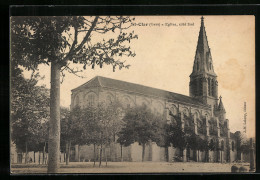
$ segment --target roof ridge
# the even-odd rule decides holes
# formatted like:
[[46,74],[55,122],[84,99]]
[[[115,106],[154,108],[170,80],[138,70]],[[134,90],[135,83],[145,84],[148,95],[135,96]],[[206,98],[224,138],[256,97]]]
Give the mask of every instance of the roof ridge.
[[[115,81],[119,81],[125,83],[127,83],[140,86],[148,88],[152,88],[153,89],[162,91],[167,92],[174,93],[174,94],[183,96],[194,99],[194,98],[187,95],[180,94],[175,92],[165,90],[153,87],[140,84],[126,81],[115,79],[102,76],[98,76],[98,77],[106,79],[114,80]],[[103,86],[101,87],[105,87],[107,86]]]
[[90,80],[79,86],[71,90],[71,91],[81,88],[79,87],[83,87],[88,84],[95,80],[97,78],[100,85],[101,87],[101,84],[98,78],[98,76],[96,76],[90,79]]
[[206,104],[197,101],[196,98],[190,96],[177,93],[157,88],[131,82],[123,81],[125,80],[120,80],[102,76],[95,76],[94,78],[75,89],[78,89],[83,87],[87,84],[93,82],[91,81],[95,80],[99,81],[97,82],[99,86],[107,88],[111,88],[119,90],[143,94],[144,93],[148,95],[159,97],[165,97],[165,98],[174,100],[178,101],[182,101],[187,103],[196,104],[200,106],[205,106]]

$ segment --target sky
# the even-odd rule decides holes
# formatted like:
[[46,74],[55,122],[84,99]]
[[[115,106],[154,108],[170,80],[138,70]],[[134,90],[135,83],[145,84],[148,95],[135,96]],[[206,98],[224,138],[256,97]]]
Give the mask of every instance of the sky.
[[[131,47],[136,53],[136,57],[121,59],[126,60],[126,64],[130,64],[130,68],[120,70],[112,71],[112,67],[106,66],[101,69],[88,67],[81,75],[86,78],[80,78],[72,74],[66,73],[65,79],[61,85],[61,105],[69,108],[71,100],[71,90],[81,85],[97,75],[116,79],[148,86],[182,94],[189,95],[189,75],[191,74],[193,65],[200,27],[200,16],[136,16],[135,24],[129,30],[138,34],[138,40],[131,41]],[[242,130],[244,116],[247,112],[247,137],[255,137],[255,20],[254,16],[204,16],[204,22],[208,41],[212,57],[214,69],[218,79],[218,90],[226,110],[226,118],[229,119],[231,132]],[[45,86],[50,89],[50,67],[45,65],[39,65],[39,73],[46,78],[38,83]],[[25,76],[29,77],[30,72],[24,72]],[[97,35],[96,41],[103,37]],[[246,112],[244,112],[244,104],[246,104]],[[95,39],[94,33],[92,39]]]

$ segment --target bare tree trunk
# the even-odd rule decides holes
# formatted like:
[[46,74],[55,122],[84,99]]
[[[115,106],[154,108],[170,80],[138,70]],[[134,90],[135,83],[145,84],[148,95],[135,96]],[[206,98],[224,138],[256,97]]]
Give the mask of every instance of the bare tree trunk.
[[107,167],[107,158],[106,145],[104,149],[105,157],[106,165]]
[[27,164],[28,155],[27,142],[26,140],[25,146],[26,144],[26,149],[25,160],[25,164]]
[[58,63],[52,62],[51,65],[51,81],[50,102],[50,111],[49,132],[49,142],[48,146],[49,158],[48,168],[47,172],[50,173],[57,173],[59,168],[59,161],[60,141],[60,71],[61,67]]
[[100,157],[99,168],[101,166],[102,158],[102,144],[101,142],[100,153]]
[[35,150],[34,153],[34,158],[33,162],[35,163]]
[[95,166],[96,158],[96,145],[94,143],[94,162],[93,166]]
[[200,160],[200,150],[198,150],[198,158],[197,162],[201,161]]
[[68,144],[67,142],[67,146],[66,157],[66,165],[70,164],[69,163],[70,155],[71,141],[70,140]]
[[168,148],[169,147],[165,146],[165,158],[166,162],[169,162],[169,155]]
[[120,145],[121,147],[121,162],[123,162],[123,149],[122,145]]
[[144,162],[145,152],[145,144],[143,142],[142,147],[142,162]]
[[45,160],[45,154],[46,142],[44,143],[43,154],[43,159],[42,164],[44,164]]

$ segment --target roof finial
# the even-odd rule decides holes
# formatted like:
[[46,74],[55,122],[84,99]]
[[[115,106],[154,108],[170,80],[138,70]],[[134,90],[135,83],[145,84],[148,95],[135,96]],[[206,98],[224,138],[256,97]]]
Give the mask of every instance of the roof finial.
[[222,100],[222,96],[220,95],[219,99],[220,97],[220,100]]

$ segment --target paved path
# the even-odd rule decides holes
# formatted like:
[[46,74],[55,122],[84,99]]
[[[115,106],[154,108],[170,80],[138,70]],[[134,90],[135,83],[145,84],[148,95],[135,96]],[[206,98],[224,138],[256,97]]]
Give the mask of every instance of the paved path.
[[[95,167],[93,167],[93,162],[72,162],[67,166],[62,162],[61,167],[59,173],[182,173],[189,172],[202,173],[223,172],[227,173],[231,171],[231,167],[233,164],[208,163],[201,163],[191,162],[187,163],[177,162],[173,163],[163,162],[108,162],[108,166],[106,167],[104,162],[102,162],[102,166],[99,168],[97,162]],[[34,165],[32,164],[28,165],[22,164],[18,165],[12,165],[12,173],[17,174],[22,174],[27,173],[31,174],[38,173],[46,173],[47,169],[46,165]],[[243,164],[246,165],[249,167],[249,164]]]

